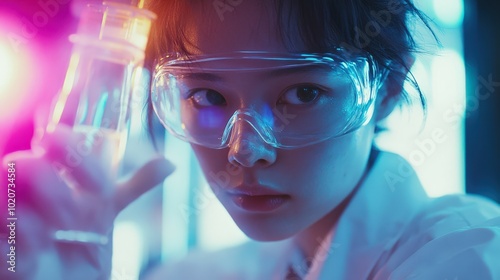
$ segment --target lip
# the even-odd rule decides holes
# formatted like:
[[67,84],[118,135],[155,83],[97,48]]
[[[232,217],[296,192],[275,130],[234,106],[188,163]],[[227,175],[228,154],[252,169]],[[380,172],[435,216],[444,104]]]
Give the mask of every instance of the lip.
[[229,193],[235,205],[244,210],[250,212],[270,212],[275,210],[279,208],[283,205],[290,199],[289,195],[279,192],[267,187],[259,185],[249,186],[243,185],[232,189]]

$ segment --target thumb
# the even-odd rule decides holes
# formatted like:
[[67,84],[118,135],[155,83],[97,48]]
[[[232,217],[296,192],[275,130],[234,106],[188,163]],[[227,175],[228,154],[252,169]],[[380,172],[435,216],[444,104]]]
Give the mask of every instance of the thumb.
[[162,156],[158,156],[147,163],[140,168],[127,180],[119,183],[116,189],[115,205],[117,206],[117,211],[120,211],[133,201],[143,194],[159,184],[175,170],[175,166],[169,161]]
[[50,110],[46,105],[41,105],[35,109],[33,117],[33,121],[34,127],[33,136],[31,140],[31,149],[33,154],[40,155],[44,154],[44,148],[39,145],[45,133],[45,131],[49,122],[49,114]]

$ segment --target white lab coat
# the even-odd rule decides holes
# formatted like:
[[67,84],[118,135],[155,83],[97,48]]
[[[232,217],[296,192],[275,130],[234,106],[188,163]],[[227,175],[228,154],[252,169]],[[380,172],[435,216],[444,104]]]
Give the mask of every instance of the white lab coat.
[[[338,223],[330,242],[323,244],[305,279],[335,280],[350,279],[394,279],[457,280],[470,279],[477,280],[500,279],[500,206],[481,197],[466,195],[450,195],[435,199],[428,198],[414,172],[405,160],[394,154],[381,152],[372,169],[346,209]],[[228,280],[283,280],[290,265],[297,271],[303,270],[297,259],[297,252],[291,240],[269,243],[250,242],[240,246],[216,252],[194,252],[180,262],[159,268],[149,279]]]

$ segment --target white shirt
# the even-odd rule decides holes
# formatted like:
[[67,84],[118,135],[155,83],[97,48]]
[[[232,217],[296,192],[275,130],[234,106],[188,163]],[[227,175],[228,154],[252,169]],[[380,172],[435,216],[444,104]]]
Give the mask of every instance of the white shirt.
[[[381,152],[372,169],[345,210],[329,240],[321,246],[310,269],[303,278],[308,280],[375,279],[394,279],[457,280],[470,279],[477,280],[500,279],[500,206],[484,198],[468,195],[450,195],[434,199],[429,198],[425,193],[414,171],[405,160],[394,154]],[[149,279],[230,280],[283,280],[291,264],[297,272],[306,270],[300,264],[298,253],[290,239],[278,242],[249,242],[240,246],[216,252],[193,252],[185,259],[177,263],[161,267]]]

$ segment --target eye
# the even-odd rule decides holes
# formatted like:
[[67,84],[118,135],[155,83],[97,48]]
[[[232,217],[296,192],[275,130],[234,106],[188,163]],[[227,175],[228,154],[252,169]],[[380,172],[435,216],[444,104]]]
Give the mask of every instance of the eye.
[[210,106],[221,106],[226,105],[226,101],[224,97],[218,92],[214,90],[208,89],[200,89],[191,94],[190,98],[191,98],[196,105],[203,106],[203,107]]
[[280,103],[285,103],[297,105],[307,104],[313,102],[318,98],[321,93],[321,89],[315,86],[305,85],[289,89],[284,93],[280,99]]

